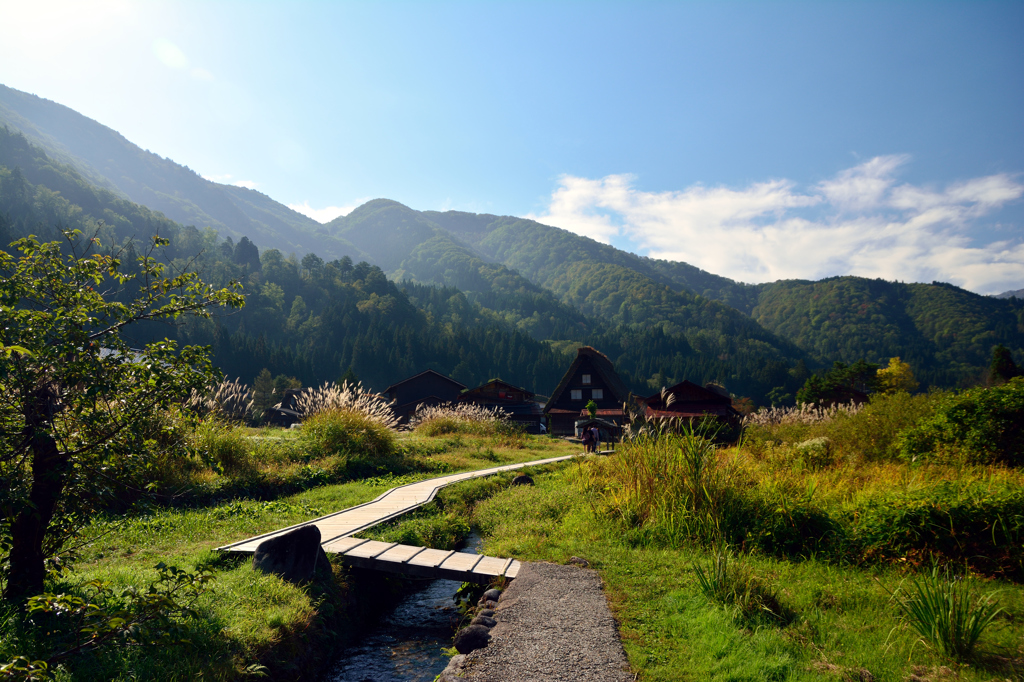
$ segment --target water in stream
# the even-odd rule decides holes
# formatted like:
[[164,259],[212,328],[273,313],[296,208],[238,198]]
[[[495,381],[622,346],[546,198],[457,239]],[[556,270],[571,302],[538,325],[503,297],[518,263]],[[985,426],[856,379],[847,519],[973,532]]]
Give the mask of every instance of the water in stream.
[[[417,589],[417,583],[412,583],[410,592],[393,611],[370,628],[365,637],[351,647],[343,651],[332,669],[324,678],[324,682],[431,682],[446,666],[449,659],[440,652],[442,648],[450,647],[459,616],[454,607],[453,597],[462,583],[448,580],[434,580]],[[475,536],[471,536],[462,552],[475,553],[480,540]]]

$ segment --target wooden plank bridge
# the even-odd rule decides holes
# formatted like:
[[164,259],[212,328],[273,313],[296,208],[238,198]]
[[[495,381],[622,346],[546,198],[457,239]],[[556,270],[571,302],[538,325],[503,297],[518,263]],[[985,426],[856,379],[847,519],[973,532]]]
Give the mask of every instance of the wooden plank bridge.
[[308,521],[220,547],[217,551],[254,553],[260,543],[303,526],[314,525],[320,530],[322,547],[325,552],[339,554],[349,565],[427,578],[441,578],[470,582],[486,583],[496,576],[515,577],[521,567],[517,560],[389,543],[351,537],[355,534],[429,503],[441,488],[458,482],[502,472],[568,460],[575,454],[550,458],[439,477],[390,489],[372,501]]

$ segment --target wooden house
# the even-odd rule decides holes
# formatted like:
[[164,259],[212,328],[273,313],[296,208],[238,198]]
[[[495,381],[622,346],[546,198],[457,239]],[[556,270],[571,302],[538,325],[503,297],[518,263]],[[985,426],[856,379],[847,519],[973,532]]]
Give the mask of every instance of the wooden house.
[[383,392],[392,402],[393,409],[400,423],[407,423],[419,405],[436,405],[448,402],[454,402],[466,386],[433,370],[427,370],[390,386]]
[[524,424],[528,433],[540,433],[540,427],[543,417],[542,407],[536,402],[534,393],[496,378],[480,386],[463,392],[458,398],[459,402],[473,403],[488,408],[500,408],[510,415],[511,420],[518,423]]
[[543,411],[549,419],[551,434],[570,436],[575,435],[575,422],[590,415],[586,411],[586,404],[593,399],[597,406],[596,416],[622,426],[624,418],[622,404],[630,399],[630,392],[615,370],[609,358],[592,347],[579,347],[577,356],[553,392]]
[[641,401],[645,409],[645,413],[648,418],[680,418],[692,420],[710,416],[725,422],[739,422],[740,414],[732,405],[731,397],[723,387],[710,383],[703,387],[686,380],[677,384],[646,398]]

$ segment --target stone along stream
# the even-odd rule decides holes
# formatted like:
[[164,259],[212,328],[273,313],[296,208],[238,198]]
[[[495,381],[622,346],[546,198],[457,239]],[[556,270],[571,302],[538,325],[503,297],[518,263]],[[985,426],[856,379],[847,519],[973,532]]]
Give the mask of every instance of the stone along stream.
[[[432,580],[420,587],[412,582],[411,590],[391,612],[371,627],[364,638],[342,652],[323,682],[431,682],[447,665],[449,659],[440,649],[452,646],[452,640],[459,618],[453,599],[462,583],[449,580]],[[470,535],[462,552],[475,553],[480,541],[476,535]]]

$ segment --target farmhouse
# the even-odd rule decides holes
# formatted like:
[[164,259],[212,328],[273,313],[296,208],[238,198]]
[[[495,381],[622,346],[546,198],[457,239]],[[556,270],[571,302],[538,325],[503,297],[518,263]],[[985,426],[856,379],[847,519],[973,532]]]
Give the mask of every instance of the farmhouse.
[[528,433],[539,433],[543,414],[541,407],[534,399],[535,394],[527,390],[497,379],[492,380],[480,386],[463,392],[458,398],[458,402],[472,403],[489,408],[500,408],[510,415],[511,420],[525,425]]
[[728,393],[723,387],[710,383],[703,387],[686,380],[641,400],[648,418],[679,418],[691,420],[709,416],[728,422],[738,421],[741,415],[733,408],[731,399]]
[[433,370],[427,370],[389,386],[384,392],[392,402],[393,409],[400,423],[407,423],[419,405],[435,405],[455,401],[466,386]]
[[553,392],[543,411],[549,417],[551,434],[571,436],[575,434],[575,421],[588,416],[586,404],[593,399],[597,406],[596,416],[621,426],[624,419],[622,408],[623,403],[630,399],[630,392],[615,370],[609,358],[592,347],[586,346],[578,349],[577,356]]

